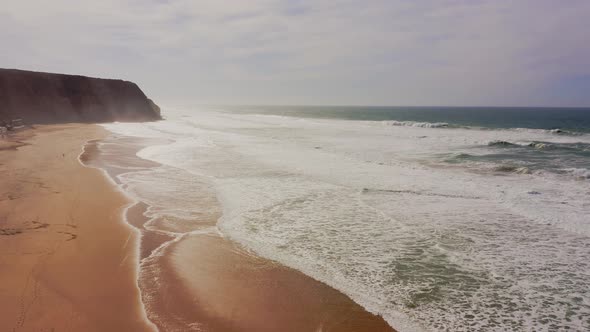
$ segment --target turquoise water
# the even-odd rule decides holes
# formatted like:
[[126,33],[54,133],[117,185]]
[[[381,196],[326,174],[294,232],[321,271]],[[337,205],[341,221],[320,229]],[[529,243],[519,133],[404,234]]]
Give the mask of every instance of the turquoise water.
[[389,107],[345,106],[230,106],[223,109],[233,112],[315,118],[356,120],[373,121],[407,121],[433,123],[447,123],[450,127],[461,126],[492,128],[503,128],[558,129],[576,132],[590,132],[590,108],[522,108],[508,107],[504,108],[496,107]]

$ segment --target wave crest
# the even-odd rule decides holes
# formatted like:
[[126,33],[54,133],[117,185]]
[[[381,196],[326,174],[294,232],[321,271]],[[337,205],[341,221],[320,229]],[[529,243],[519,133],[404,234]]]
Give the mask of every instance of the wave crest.
[[586,180],[590,179],[590,171],[589,169],[581,168],[567,168],[562,170],[566,172],[566,173],[578,179],[582,180]]
[[493,140],[495,141],[490,141],[488,144],[488,146],[497,146],[501,147],[516,146],[517,144],[506,141],[500,140]]
[[382,124],[390,126],[405,126],[410,127],[431,128],[446,128],[450,126],[448,123],[442,122],[441,122],[432,123],[428,122],[402,121],[391,120],[389,121],[382,121]]

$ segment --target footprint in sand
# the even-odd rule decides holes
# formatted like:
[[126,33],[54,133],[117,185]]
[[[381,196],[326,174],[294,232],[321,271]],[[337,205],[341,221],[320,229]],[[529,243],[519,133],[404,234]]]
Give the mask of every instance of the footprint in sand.
[[[33,231],[44,229],[55,226],[60,227],[67,227],[71,229],[76,229],[78,226],[71,224],[58,224],[52,225],[34,220],[30,222],[30,226],[26,227],[18,228],[0,228],[0,236],[12,236],[22,234]],[[56,231],[57,233],[67,235],[67,239],[64,241],[69,241],[73,240],[77,238],[77,234],[67,231]]]

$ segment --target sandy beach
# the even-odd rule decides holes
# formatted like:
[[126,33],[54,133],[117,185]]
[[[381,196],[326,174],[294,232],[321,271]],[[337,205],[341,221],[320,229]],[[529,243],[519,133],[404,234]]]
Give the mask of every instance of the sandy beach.
[[[150,168],[156,165],[134,157],[138,147],[131,145],[108,157],[102,155],[94,142],[105,138],[109,133],[95,125],[63,125],[42,127],[18,133],[0,147],[1,194],[0,199],[0,311],[0,329],[16,331],[152,331],[157,329],[165,331],[393,331],[383,319],[369,313],[340,292],[299,272],[256,256],[213,231],[220,214],[215,197],[205,191],[201,203],[207,211],[197,222],[204,230],[203,234],[185,234],[156,251],[159,246],[175,238],[143,227],[148,220],[143,214],[149,206],[143,202],[131,202],[100,169],[83,166],[79,161],[98,167],[105,158],[114,158],[122,165]],[[121,172],[112,168],[108,170],[111,176]]]
[[0,310],[0,331],[154,331],[153,326],[145,319],[136,280],[138,252],[136,231],[122,221],[122,211],[131,202],[109,182],[100,170],[83,167],[77,159],[87,139],[98,139],[106,136],[106,131],[95,125],[67,125],[63,126],[44,126],[18,133],[8,141],[2,141],[0,156]]
[[[148,317],[163,331],[355,331],[394,331],[383,319],[368,312],[342,293],[297,271],[257,256],[222,236],[215,226],[221,216],[221,208],[213,190],[205,184],[192,179],[190,188],[198,193],[198,199],[190,204],[200,212],[187,221],[186,227],[170,228],[165,220],[151,220],[144,215],[150,205],[140,201],[127,210],[127,222],[140,230],[141,269],[139,282]],[[104,169],[118,183],[117,176],[132,167],[134,172],[142,172],[160,165],[137,157],[136,153],[149,142],[138,139],[122,137],[112,138],[89,143],[83,156],[85,163]],[[100,142],[104,143],[102,149],[97,146]],[[176,237],[169,236],[171,231]]]

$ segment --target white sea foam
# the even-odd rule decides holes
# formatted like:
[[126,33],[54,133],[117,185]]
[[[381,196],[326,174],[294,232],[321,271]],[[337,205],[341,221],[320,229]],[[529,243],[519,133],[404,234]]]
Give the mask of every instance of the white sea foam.
[[439,122],[433,122],[435,123],[427,122],[403,121],[388,120],[386,120],[388,121],[382,121],[383,124],[391,126],[407,126],[411,127],[432,128],[444,128],[449,127],[449,123]]
[[380,314],[401,331],[427,330],[550,331],[568,327],[573,330],[590,329],[590,264],[589,182],[558,175],[539,176],[469,172],[459,167],[442,167],[433,161],[440,153],[485,152],[490,141],[567,143],[588,142],[587,136],[569,137],[538,131],[479,130],[454,128],[439,130],[413,126],[390,127],[359,121],[297,119],[275,116],[226,114],[202,110],[194,113],[170,115],[167,121],[145,124],[113,124],[105,126],[117,134],[166,139],[168,143],[151,146],[139,152],[140,157],[159,162],[165,166],[129,180],[136,187],[134,194],[151,198],[156,209],[150,211],[156,219],[160,214],[169,216],[170,227],[192,228],[191,202],[199,201],[199,194],[191,192],[191,181],[208,182],[222,203],[223,215],[219,227],[223,233],[260,254],[297,269],[346,293],[369,310]]
[[571,174],[575,177],[579,179],[590,179],[590,169],[582,168],[565,168],[567,169],[562,169],[566,172]]

